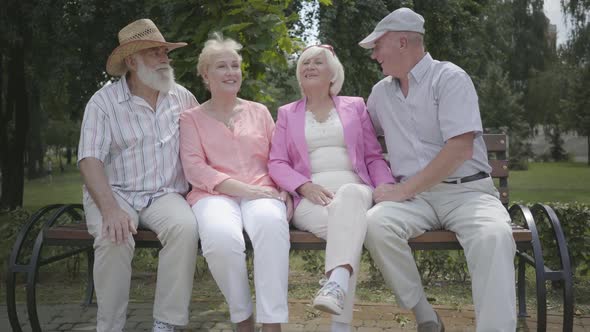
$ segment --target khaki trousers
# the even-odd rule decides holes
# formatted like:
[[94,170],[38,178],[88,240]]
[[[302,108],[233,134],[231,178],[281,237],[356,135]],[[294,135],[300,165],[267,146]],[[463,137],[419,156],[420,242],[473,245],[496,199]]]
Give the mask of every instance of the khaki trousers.
[[490,178],[460,184],[438,184],[429,190],[418,195],[412,200],[401,202],[381,202],[368,211],[367,218],[368,227],[365,244],[376,264],[382,273],[388,286],[393,289],[399,303],[402,307],[410,309],[415,306],[424,293],[419,274],[407,240],[416,237],[428,230],[437,229],[447,229],[456,233],[465,254],[472,281],[472,290],[478,332],[496,331],[513,332],[516,328],[516,313],[514,256],[516,248],[509,223],[510,218],[506,210],[498,199],[498,193]]
[[331,203],[326,206],[317,205],[306,199],[302,200],[297,207],[294,215],[293,224],[299,229],[308,231],[327,241],[325,271],[330,271],[339,266],[348,264],[354,269],[349,282],[349,287],[345,298],[344,309],[341,315],[332,315],[332,321],[351,323],[355,296],[356,284],[364,240],[366,232],[366,213],[372,204],[372,190],[369,186],[362,184],[344,184],[337,190]]
[[[140,211],[135,210],[121,198],[114,194],[120,206],[128,214],[136,226],[141,225],[155,232],[163,247],[159,253],[159,260],[153,317],[158,320],[175,325],[186,325],[189,320],[189,306],[192,290],[196,261],[198,237],[197,225],[190,207],[183,197],[176,193],[169,193],[155,199],[150,206]],[[134,253],[135,243],[133,237],[129,236],[126,243],[118,245],[110,241],[108,237],[102,235],[102,216],[98,208],[92,200],[88,199],[84,203],[86,217],[89,233],[95,238],[94,245],[95,254],[94,277],[98,307],[97,318],[97,332],[122,331],[125,325],[131,277],[131,263]]]

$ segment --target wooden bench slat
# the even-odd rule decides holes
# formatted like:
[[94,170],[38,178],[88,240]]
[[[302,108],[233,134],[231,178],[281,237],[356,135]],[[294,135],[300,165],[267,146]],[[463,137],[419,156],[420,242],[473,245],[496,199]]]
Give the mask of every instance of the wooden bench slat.
[[495,153],[500,152],[506,152],[507,150],[507,141],[506,143],[507,136],[504,134],[484,134],[483,137],[485,143],[488,151],[489,152]]
[[[76,241],[77,244],[83,241],[93,242],[93,237],[88,233],[84,224],[79,224],[75,225],[65,225],[53,227],[49,229],[45,232],[45,238],[50,245],[53,241]],[[443,230],[437,230],[435,231],[429,231],[418,237],[412,239],[408,242],[417,244],[430,243],[457,243],[458,241],[454,232]],[[291,243],[296,245],[315,244],[323,244],[325,241],[308,232],[296,230],[290,230],[290,237]],[[518,226],[513,226],[513,235],[516,242],[530,242],[532,238],[530,231]],[[140,229],[134,237],[137,242],[159,242],[155,233],[149,230]]]
[[489,160],[489,163],[492,168],[492,172],[491,174],[493,178],[506,177],[507,177],[509,173],[508,162],[507,160]]

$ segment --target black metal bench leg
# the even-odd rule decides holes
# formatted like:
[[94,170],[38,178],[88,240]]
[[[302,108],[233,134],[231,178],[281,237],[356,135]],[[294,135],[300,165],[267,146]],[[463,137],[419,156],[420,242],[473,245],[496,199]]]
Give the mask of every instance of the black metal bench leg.
[[6,286],[6,295],[8,316],[13,332],[22,332],[22,331],[18,317],[16,305],[16,281],[15,279],[17,274],[10,269],[13,267],[9,267],[9,271],[7,275]]
[[27,284],[26,288],[27,302],[27,308],[32,331],[35,332],[41,332],[41,328],[37,311],[36,294],[36,285],[39,266],[41,258],[41,252],[43,245],[43,235],[41,232],[37,238],[34,245],[30,262],[27,268]]
[[554,210],[550,206],[543,204],[535,204],[532,209],[535,214],[544,215],[549,222],[553,231],[552,235],[557,245],[558,253],[561,263],[561,270],[552,272],[561,272],[561,279],[556,279],[555,276],[551,279],[562,281],[563,291],[563,304],[564,308],[563,319],[563,331],[568,332],[573,331],[574,302],[573,287],[573,273],[570,260],[569,252],[566,239],[558,217]]
[[563,292],[564,304],[563,330],[565,332],[569,332],[573,331],[574,306],[573,288],[573,284],[572,275],[564,277],[566,278],[564,284],[564,288]]
[[92,248],[87,251],[87,283],[85,300],[83,304],[84,306],[88,306],[92,304],[93,297],[94,291],[93,270],[94,260],[94,251]]
[[528,317],[526,305],[526,277],[525,273],[527,264],[525,260],[522,256],[519,256],[518,261],[518,298],[519,310],[518,317],[521,318]]

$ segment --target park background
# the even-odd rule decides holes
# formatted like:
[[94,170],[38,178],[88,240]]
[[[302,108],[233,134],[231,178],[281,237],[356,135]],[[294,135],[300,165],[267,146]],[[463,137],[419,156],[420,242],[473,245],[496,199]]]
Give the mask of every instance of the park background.
[[[426,18],[426,47],[435,59],[452,61],[470,73],[478,92],[485,132],[509,134],[511,203],[547,202],[555,207],[564,226],[575,269],[576,315],[590,314],[590,162],[588,158],[590,135],[590,2],[586,0],[333,0],[249,0],[207,1],[185,0],[6,0],[0,8],[0,237],[0,260],[3,272],[17,230],[36,209],[51,203],[79,203],[81,199],[81,180],[75,164],[80,124],[86,103],[95,91],[112,80],[105,72],[106,58],[118,44],[116,35],[121,28],[135,19],[149,17],[158,25],[167,40],[188,42],[188,46],[171,53],[178,82],[187,87],[203,103],[209,96],[195,70],[198,54],[211,32],[220,31],[244,45],[242,52],[244,77],[240,97],[264,103],[274,115],[278,106],[300,98],[294,70],[296,57],[307,44],[321,42],[333,45],[346,70],[346,79],[341,94],[367,97],[372,87],[382,76],[379,66],[369,58],[370,53],[357,45],[387,13],[401,6],[411,7]],[[461,306],[471,304],[469,275],[461,252],[429,252],[416,254],[429,296],[434,303]],[[83,297],[85,267],[78,257],[43,268],[38,291],[42,303],[76,303]],[[322,253],[313,252],[292,252],[290,298],[311,299],[323,266]],[[134,266],[132,301],[150,302],[153,297],[157,251],[137,250]],[[366,254],[358,294],[360,300],[396,304],[392,294],[385,287]],[[210,276],[203,258],[199,256],[199,266],[194,289],[195,298],[221,298]],[[550,22],[544,11],[546,1],[559,8],[563,22]],[[551,309],[559,310],[559,285],[552,285]],[[557,43],[557,26],[568,26],[564,41]],[[3,273],[0,277],[0,303],[5,302]]]

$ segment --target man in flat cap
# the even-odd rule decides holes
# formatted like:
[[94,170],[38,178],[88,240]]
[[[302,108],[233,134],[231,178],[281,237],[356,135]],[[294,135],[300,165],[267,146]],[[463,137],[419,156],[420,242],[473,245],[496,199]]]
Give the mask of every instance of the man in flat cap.
[[416,317],[418,331],[444,331],[444,325],[426,298],[408,240],[432,229],[447,229],[455,232],[464,250],[472,280],[473,299],[476,313],[477,331],[515,331],[516,323],[514,264],[515,245],[512,235],[509,215],[499,200],[499,196],[491,178],[486,149],[482,136],[482,126],[475,87],[466,72],[452,63],[434,60],[423,47],[424,18],[408,8],[399,8],[379,22],[372,33],[358,44],[372,50],[372,58],[380,64],[386,77],[373,87],[367,106],[377,132],[385,135],[391,167],[398,183],[381,185],[374,192],[375,205],[368,213],[368,228],[365,244],[388,284],[394,291],[400,305],[413,311]]
[[131,265],[135,244],[133,235],[139,225],[153,230],[162,244],[160,252],[153,316],[153,331],[174,331],[174,325],[187,325],[196,260],[198,237],[196,220],[183,195],[188,189],[179,158],[179,117],[182,111],[199,105],[194,96],[185,88],[175,83],[168,52],[187,43],[167,43],[154,23],[148,19],[141,19],[126,26],[119,33],[119,45],[109,56],[106,69],[111,76],[121,76],[117,82],[106,85],[93,95],[86,107],[82,124],[78,156],[78,163],[84,182],[84,208],[89,232],[95,239],[94,280],[98,304],[97,331],[120,332],[125,326],[131,275]]

